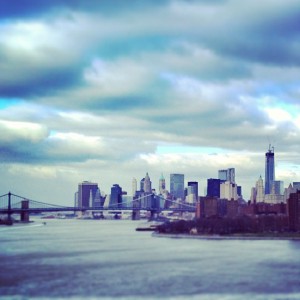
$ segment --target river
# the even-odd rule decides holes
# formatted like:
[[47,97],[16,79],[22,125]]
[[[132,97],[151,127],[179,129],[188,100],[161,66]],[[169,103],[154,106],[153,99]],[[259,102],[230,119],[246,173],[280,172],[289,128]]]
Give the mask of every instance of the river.
[[42,219],[28,225],[0,226],[0,298],[9,299],[130,299],[234,299],[275,300],[279,299],[300,299],[300,241],[252,240],[215,240],[160,238],[152,237],[150,232],[136,232],[135,228],[142,222],[137,221],[117,220],[47,220],[47,225],[43,225]]

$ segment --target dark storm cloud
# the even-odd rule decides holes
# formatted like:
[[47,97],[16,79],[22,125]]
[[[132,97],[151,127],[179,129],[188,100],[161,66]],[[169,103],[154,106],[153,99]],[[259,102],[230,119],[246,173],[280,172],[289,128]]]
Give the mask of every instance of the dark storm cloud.
[[[114,0],[110,1],[104,0],[96,1],[74,0],[45,0],[41,1],[37,0],[26,0],[22,1],[16,0],[1,0],[0,18],[4,19],[23,18],[30,18],[39,16],[43,14],[55,13],[61,10],[65,9],[77,11],[93,11],[98,10],[101,12],[110,13],[122,10],[127,10],[143,8],[153,5],[152,1],[146,0],[132,0],[128,1],[120,0]],[[164,0],[160,0],[160,4],[162,4],[169,1]]]
[[0,84],[0,96],[14,99],[13,98],[17,97],[26,98],[35,98],[41,96],[45,96],[49,94],[54,94],[62,89],[66,89],[79,84],[81,80],[78,75],[78,69],[70,67],[71,68],[40,70],[30,70],[26,73],[24,73],[24,77],[22,79],[13,81],[5,84]]
[[[295,1],[291,1],[291,5],[276,5],[272,6],[272,1],[268,1],[270,5],[267,10],[267,3],[261,6],[253,4],[250,6],[248,11],[244,9],[239,11],[232,6],[234,14],[228,10],[223,12],[227,13],[223,19],[221,18],[214,23],[212,21],[212,34],[208,35],[203,33],[202,40],[206,43],[222,56],[228,55],[234,58],[246,61],[286,66],[290,66],[294,65],[299,66],[300,62],[300,30],[300,3],[296,4]],[[222,8],[218,11],[222,14]]]

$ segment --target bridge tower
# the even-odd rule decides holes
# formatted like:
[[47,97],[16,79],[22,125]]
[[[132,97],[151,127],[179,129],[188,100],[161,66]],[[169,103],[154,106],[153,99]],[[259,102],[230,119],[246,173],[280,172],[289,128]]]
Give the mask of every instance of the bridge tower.
[[7,215],[8,213],[8,217],[7,219],[9,224],[11,223],[12,225],[12,221],[11,214],[12,216],[11,201],[11,195],[12,195],[10,191],[8,194],[8,210]]
[[159,214],[160,206],[159,196],[157,196],[154,194],[152,194],[151,197],[151,206],[150,211],[151,215],[150,218],[151,220],[155,218],[156,217],[154,216]]
[[141,202],[141,198],[134,197],[133,200],[133,205],[132,216],[132,220],[140,220],[140,214]]
[[26,211],[23,210],[29,209],[29,201],[27,200],[23,200],[21,203],[22,212],[21,213],[21,222],[29,222],[29,213]]

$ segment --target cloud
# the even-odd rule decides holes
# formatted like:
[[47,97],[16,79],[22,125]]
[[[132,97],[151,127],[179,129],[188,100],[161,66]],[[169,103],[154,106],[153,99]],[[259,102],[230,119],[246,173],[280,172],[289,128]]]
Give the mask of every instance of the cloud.
[[[97,181],[108,192],[112,183],[119,183],[129,191],[132,177],[142,177],[148,169],[154,181],[161,173],[184,172],[187,179],[199,178],[204,185],[206,177],[216,177],[219,168],[236,167],[239,182],[249,189],[264,171],[264,152],[270,142],[278,149],[278,175],[288,180],[299,176],[298,141],[300,132],[299,75],[299,4],[296,0],[255,2],[225,1],[135,1],[130,4],[120,1],[103,1],[87,4],[81,1],[27,1],[26,7],[15,1],[7,2],[0,13],[0,129],[3,133],[0,138],[0,149],[2,161],[8,171],[0,175],[9,174],[3,186],[10,186],[15,176],[17,183],[22,184],[17,174],[30,177],[44,186],[48,177],[52,189],[58,181],[66,183],[69,195],[76,189],[77,183],[85,179]],[[170,152],[158,153],[162,146]],[[205,149],[214,149],[212,156]],[[198,153],[189,153],[196,148]]]

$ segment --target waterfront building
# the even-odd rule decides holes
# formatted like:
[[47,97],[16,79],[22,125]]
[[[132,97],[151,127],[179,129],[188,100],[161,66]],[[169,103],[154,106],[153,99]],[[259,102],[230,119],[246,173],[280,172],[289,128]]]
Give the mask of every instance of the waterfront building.
[[239,205],[238,201],[236,201],[232,199],[228,201],[227,202],[227,215],[229,218],[233,218],[237,216],[238,214]]
[[[202,207],[203,215],[206,219],[207,218],[214,216],[217,216],[218,214],[218,203],[217,198],[213,197],[201,197],[201,200],[203,204]],[[201,211],[201,208],[200,209]]]
[[252,217],[255,215],[255,205],[257,204],[251,203],[249,200],[249,202],[242,204],[239,205],[238,210],[239,215],[243,216],[247,216]]
[[173,198],[178,199],[184,200],[184,175],[182,174],[170,174],[170,192],[173,197]]
[[298,191],[294,193],[291,193],[287,203],[287,208],[289,223],[289,229],[293,231],[300,231],[300,190],[296,190]]
[[270,194],[272,190],[272,183],[275,179],[275,171],[274,152],[274,147],[271,148],[271,145],[269,145],[269,150],[266,152],[265,157],[265,194]]
[[260,202],[255,205],[255,211],[256,215],[281,215],[286,214],[286,204],[284,203],[272,203]]
[[95,206],[94,205],[94,202],[96,194],[99,188],[97,183],[93,183],[88,181],[82,181],[84,182],[78,184],[78,207],[86,208]]
[[165,179],[162,173],[161,176],[159,180],[159,194],[162,194],[160,195],[164,194],[164,193],[166,189]]
[[111,188],[111,191],[110,202],[109,206],[116,207],[122,207],[122,189],[118,184],[114,184]]

